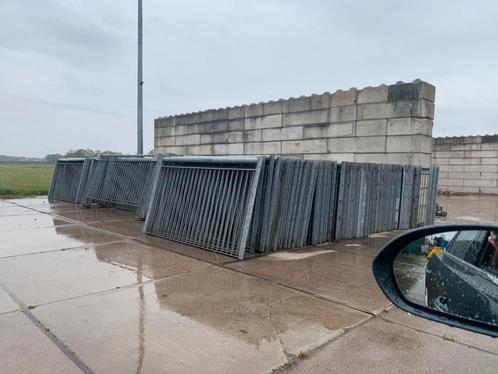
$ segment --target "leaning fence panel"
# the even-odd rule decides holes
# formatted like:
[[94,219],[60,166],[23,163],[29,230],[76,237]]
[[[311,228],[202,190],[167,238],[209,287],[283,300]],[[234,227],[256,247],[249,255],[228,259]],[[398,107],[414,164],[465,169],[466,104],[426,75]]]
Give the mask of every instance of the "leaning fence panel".
[[114,207],[131,211],[136,212],[137,216],[145,219],[144,215],[151,191],[152,176],[154,172],[154,168],[160,156],[141,156],[103,155],[94,161],[94,166],[82,201],[82,205],[87,207],[94,203],[102,207]]
[[49,190],[48,197],[51,200],[58,200],[77,203],[81,202],[82,192],[86,187],[89,171],[93,160],[86,158],[69,158],[67,159],[61,159],[57,160],[55,165],[51,183]]
[[264,158],[220,158],[198,157],[172,157],[163,160],[155,176],[153,195],[150,201],[144,230],[149,234],[184,243],[242,259],[246,251],[258,184]]

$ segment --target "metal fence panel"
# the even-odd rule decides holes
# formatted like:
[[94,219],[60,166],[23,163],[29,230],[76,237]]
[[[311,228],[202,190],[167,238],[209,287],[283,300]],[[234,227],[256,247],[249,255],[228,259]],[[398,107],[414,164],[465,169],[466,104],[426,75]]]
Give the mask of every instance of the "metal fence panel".
[[81,199],[82,193],[86,186],[89,171],[92,160],[87,158],[70,158],[66,159],[60,159],[56,161],[48,195],[49,200],[58,200],[70,202],[79,203]]
[[195,246],[242,259],[246,252],[260,176],[264,159],[252,157],[244,158],[173,157],[163,159],[160,168],[156,169],[154,185],[145,224],[145,232],[157,236]]
[[149,156],[137,155],[130,156],[118,155],[102,155],[94,161],[93,170],[89,178],[82,202],[82,205],[88,207],[93,203],[97,203],[100,207],[114,207],[131,211],[136,212],[138,216],[143,218],[151,191],[152,176],[154,172],[154,168],[160,156]]

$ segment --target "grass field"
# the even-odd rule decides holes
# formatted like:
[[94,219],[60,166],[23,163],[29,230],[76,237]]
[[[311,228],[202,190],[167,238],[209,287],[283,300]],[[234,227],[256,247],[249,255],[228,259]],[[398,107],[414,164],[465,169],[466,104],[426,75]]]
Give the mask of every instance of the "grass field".
[[54,166],[52,164],[44,163],[14,162],[16,163],[4,163],[0,162],[0,197],[28,196],[31,195],[43,195],[48,193],[49,186]]

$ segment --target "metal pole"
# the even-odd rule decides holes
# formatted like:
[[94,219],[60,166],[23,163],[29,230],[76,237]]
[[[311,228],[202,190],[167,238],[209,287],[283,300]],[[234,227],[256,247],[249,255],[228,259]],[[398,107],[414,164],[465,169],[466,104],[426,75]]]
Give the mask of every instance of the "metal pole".
[[137,154],[143,154],[143,92],[142,59],[142,0],[138,0],[138,75],[137,98]]

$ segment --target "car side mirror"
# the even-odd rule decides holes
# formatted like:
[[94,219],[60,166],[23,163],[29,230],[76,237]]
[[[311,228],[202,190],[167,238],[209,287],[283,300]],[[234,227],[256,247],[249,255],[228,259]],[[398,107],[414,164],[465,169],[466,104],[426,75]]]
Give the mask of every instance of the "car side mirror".
[[435,225],[411,230],[393,239],[382,248],[373,261],[373,273],[378,284],[388,299],[403,310],[425,318],[498,338],[498,225],[475,225]]

